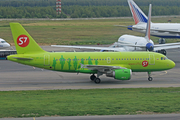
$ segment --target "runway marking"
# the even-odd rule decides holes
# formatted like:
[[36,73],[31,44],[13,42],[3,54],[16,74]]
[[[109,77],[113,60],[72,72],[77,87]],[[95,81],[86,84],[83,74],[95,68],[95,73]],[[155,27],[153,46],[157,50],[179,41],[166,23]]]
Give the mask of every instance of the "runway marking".
[[33,117],[33,120],[35,120],[35,117]]
[[153,75],[156,76],[161,76],[167,74],[167,71],[163,71],[166,72],[158,75]]
[[[167,71],[162,71],[165,72],[157,75],[152,75],[153,77],[157,76],[161,76],[167,74]],[[144,78],[146,76],[141,76],[139,77],[135,77],[138,78]]]

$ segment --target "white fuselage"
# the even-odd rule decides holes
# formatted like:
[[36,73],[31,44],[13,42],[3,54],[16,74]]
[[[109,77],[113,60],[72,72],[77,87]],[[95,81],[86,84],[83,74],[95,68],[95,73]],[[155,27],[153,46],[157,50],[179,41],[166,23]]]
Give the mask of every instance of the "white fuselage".
[[[146,51],[146,48],[144,47],[145,48],[139,47],[132,47],[128,46],[128,44],[131,45],[144,46],[146,46],[147,42],[148,43],[146,38],[145,37],[141,37],[130,35],[121,35],[123,36],[119,37],[118,42],[115,43],[114,46],[123,48],[125,51]],[[154,45],[154,43],[151,39],[150,42],[151,43]],[[127,45],[127,46],[125,45],[126,43]]]
[[[180,24],[176,23],[151,23],[151,30],[150,34],[153,36],[164,38],[180,38]],[[145,23],[140,23],[136,25],[131,26],[133,27],[132,30],[135,31],[143,33],[145,33],[147,24]],[[168,32],[171,31],[173,32]]]
[[10,47],[10,44],[6,42],[6,41],[1,38],[0,39],[0,49],[2,49]]

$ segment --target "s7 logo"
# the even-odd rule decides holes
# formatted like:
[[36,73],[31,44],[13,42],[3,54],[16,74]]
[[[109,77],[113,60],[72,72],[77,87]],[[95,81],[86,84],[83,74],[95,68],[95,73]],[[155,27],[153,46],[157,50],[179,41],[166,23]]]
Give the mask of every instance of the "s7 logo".
[[21,47],[25,47],[29,44],[29,40],[28,36],[24,35],[20,35],[17,39],[17,44]]
[[148,65],[148,61],[143,61],[142,64],[143,67],[147,67]]

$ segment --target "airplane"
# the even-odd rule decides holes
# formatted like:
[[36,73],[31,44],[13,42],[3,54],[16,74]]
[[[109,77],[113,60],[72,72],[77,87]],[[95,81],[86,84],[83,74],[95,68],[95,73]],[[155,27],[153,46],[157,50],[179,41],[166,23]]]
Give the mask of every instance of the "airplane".
[[2,49],[10,47],[10,44],[5,41],[4,39],[0,38],[0,49]]
[[[130,80],[133,72],[148,72],[148,80],[152,82],[151,72],[157,71],[161,71],[171,69],[175,67],[175,63],[162,54],[157,53],[153,52],[48,52],[43,50],[35,41],[23,27],[20,23],[10,23],[10,27],[11,29],[14,42],[17,52],[17,54],[7,56],[7,60],[13,61],[19,63],[32,66],[46,69],[56,71],[75,73],[82,73],[91,74],[90,79],[96,83],[100,83],[101,81],[99,77],[104,74],[108,77],[113,77],[118,80]],[[94,75],[97,74],[97,76]]]
[[180,48],[180,43],[176,43],[162,44],[155,45],[153,41],[150,39],[150,35],[151,17],[151,10],[152,6],[150,3],[149,8],[149,13],[147,21],[148,23],[146,27],[146,33],[145,37],[142,37],[130,35],[122,35],[118,40],[118,42],[116,42],[112,45],[108,47],[99,47],[81,46],[76,46],[58,45],[50,45],[53,47],[64,47],[73,48],[88,49],[101,50],[101,52],[106,51],[148,51],[152,51],[160,53],[166,55],[167,53],[165,49]]
[[[153,36],[160,37],[159,42],[160,44],[164,44],[165,43],[165,39],[163,38],[178,38],[179,40],[180,36],[180,24],[178,23],[152,23],[151,28],[151,35]],[[143,12],[137,5],[133,0],[128,0],[128,2],[133,18],[135,22],[135,25],[124,26],[126,27],[130,30],[142,33],[145,33],[146,27],[146,26],[148,19],[147,17]]]

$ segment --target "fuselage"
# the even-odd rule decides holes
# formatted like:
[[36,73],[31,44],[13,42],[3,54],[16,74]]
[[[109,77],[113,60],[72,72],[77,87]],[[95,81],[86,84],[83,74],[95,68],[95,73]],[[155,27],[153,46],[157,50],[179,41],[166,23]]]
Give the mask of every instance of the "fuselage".
[[[143,72],[160,71],[170,69],[174,67],[175,63],[172,61],[168,59],[163,55],[158,53],[150,52],[43,52],[45,53],[33,54],[24,54],[11,55],[7,57],[7,59],[16,62],[28,65],[51,70],[66,72],[70,72],[91,73],[95,73],[98,71],[92,71],[82,67],[81,65],[94,65],[99,66],[103,65],[110,66],[118,66],[123,67],[127,69],[131,69],[134,72]],[[24,58],[22,59],[17,59],[19,58]]]
[[[180,24],[176,23],[151,23],[151,30],[150,34],[153,36],[164,38],[180,38]],[[147,23],[138,23],[138,24],[131,26],[134,28],[130,28],[130,26],[128,29],[138,32],[145,33],[146,31],[146,29]],[[169,31],[173,31],[176,33],[170,32],[168,32]],[[163,31],[158,31],[158,30],[162,30]],[[167,32],[164,32],[165,31],[167,30]]]
[[10,47],[10,44],[6,42],[6,41],[1,38],[0,39],[0,49],[2,49]]
[[[126,45],[130,44],[133,45],[142,46],[146,46],[147,42],[148,43],[146,38],[145,37],[141,37],[130,35],[121,35],[123,36],[119,37],[117,44],[118,47],[124,47],[123,48],[127,50],[125,51],[146,51],[146,48],[144,47],[145,48],[139,47],[135,47],[125,46],[124,44],[128,44]],[[151,40],[148,41],[154,45],[154,42]],[[121,46],[121,43],[123,43],[123,45]],[[118,45],[119,42],[119,46]]]

